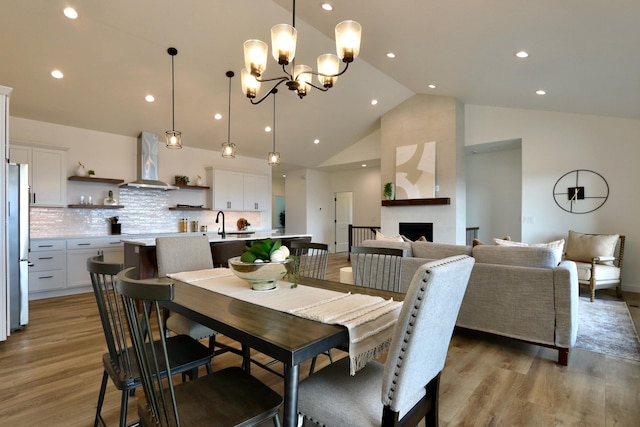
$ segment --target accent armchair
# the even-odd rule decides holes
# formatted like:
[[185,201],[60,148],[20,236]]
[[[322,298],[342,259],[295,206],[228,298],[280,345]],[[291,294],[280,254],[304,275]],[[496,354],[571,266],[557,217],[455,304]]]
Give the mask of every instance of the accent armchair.
[[578,283],[582,285],[588,285],[590,290],[590,301],[593,302],[595,298],[595,290],[615,287],[618,298],[622,297],[621,272],[624,255],[625,236],[616,234],[611,235],[599,234],[584,234],[570,230],[566,246],[565,259],[576,262],[578,277]]

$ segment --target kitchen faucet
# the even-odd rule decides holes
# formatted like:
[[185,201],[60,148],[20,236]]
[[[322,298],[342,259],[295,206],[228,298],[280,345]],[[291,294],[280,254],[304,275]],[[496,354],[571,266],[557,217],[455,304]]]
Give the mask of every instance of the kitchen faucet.
[[216,217],[216,223],[219,223],[219,217],[222,213],[222,231],[220,231],[220,227],[218,227],[218,234],[222,236],[222,240],[226,238],[225,225],[225,216],[223,211],[218,211]]

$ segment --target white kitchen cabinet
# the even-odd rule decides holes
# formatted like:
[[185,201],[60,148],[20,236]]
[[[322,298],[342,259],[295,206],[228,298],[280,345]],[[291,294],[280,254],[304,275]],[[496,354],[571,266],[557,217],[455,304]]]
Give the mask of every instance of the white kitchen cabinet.
[[243,209],[246,211],[260,211],[267,210],[269,194],[268,176],[264,175],[252,174],[245,173],[243,176]]
[[66,244],[65,240],[59,239],[33,239],[30,244],[30,251],[29,260],[31,264],[29,268],[29,293],[32,294],[47,291],[57,290],[66,288],[67,273],[66,269],[67,265],[66,260]]
[[87,286],[91,285],[90,277],[86,267],[87,259],[93,256],[104,254],[105,261],[116,261],[123,262],[124,254],[123,244],[119,238],[88,238],[86,239],[69,239],[66,244],[67,254],[66,262],[67,272],[67,287],[71,288]]
[[30,201],[32,206],[66,206],[66,179],[67,153],[63,150],[10,143],[9,152],[10,161],[14,163],[29,164],[29,182],[31,189],[31,199]]
[[[243,198],[243,173],[239,172],[222,170],[214,170],[212,174],[212,179],[213,183],[212,190],[212,208],[219,210],[243,210],[244,199]],[[211,169],[206,171],[210,173]]]

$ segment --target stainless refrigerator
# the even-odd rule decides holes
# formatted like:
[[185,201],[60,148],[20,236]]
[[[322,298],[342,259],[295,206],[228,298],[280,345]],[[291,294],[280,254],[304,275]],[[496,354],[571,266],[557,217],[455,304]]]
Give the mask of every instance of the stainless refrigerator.
[[6,220],[8,246],[7,250],[8,280],[9,285],[10,327],[11,331],[23,328],[28,322],[28,298],[29,234],[29,202],[28,165],[9,163],[7,173],[7,216]]

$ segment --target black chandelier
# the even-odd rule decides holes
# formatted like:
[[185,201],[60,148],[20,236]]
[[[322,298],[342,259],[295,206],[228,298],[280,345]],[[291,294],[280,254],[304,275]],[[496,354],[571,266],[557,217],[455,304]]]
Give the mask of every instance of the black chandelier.
[[[333,86],[339,76],[345,73],[349,65],[359,54],[361,35],[361,25],[357,22],[349,20],[341,22],[335,26],[335,38],[337,55],[331,54],[320,55],[317,59],[317,71],[313,71],[309,65],[295,65],[295,55],[297,36],[297,31],[295,27],[295,0],[293,0],[293,13],[292,25],[284,24],[275,25],[271,30],[272,54],[274,58],[282,68],[285,75],[274,78],[262,78],[267,63],[268,47],[266,43],[260,40],[253,39],[245,41],[244,46],[245,67],[241,73],[242,90],[250,100],[252,104],[259,104],[271,94],[280,84],[285,83],[289,90],[296,91],[301,100],[312,87],[322,91],[326,91]],[[263,97],[256,101],[260,87],[263,82],[275,82],[274,86]],[[312,80],[314,75],[318,77],[320,86],[313,84]],[[344,69],[340,71],[340,60],[346,64]],[[290,69],[286,68],[291,63]]]

